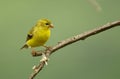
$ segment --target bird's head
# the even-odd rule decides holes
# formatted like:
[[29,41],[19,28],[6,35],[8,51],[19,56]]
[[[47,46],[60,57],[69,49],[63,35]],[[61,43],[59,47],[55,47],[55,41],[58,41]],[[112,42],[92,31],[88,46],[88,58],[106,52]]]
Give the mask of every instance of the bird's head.
[[52,23],[50,23],[52,22],[47,19],[42,19],[37,22],[37,26],[39,26],[47,28],[53,28],[54,27]]

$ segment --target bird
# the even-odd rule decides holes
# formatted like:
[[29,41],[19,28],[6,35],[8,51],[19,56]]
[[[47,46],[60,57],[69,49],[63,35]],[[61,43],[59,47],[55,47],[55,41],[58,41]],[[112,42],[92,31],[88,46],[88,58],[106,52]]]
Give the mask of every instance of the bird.
[[[49,37],[50,39],[51,32],[51,28],[53,28],[54,27],[50,20],[46,19],[41,19],[37,21],[36,25],[32,27],[30,31],[28,32],[25,44],[21,47],[21,49],[26,48],[33,48],[37,47],[42,46],[46,48],[47,48],[49,47],[44,44],[48,41]],[[34,53],[34,50],[33,51]]]

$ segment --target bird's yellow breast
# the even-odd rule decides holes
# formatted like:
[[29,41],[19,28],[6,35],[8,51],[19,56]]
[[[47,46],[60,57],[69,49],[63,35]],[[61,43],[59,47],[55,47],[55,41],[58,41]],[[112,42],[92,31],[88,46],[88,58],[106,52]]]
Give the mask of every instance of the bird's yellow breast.
[[38,28],[34,30],[32,39],[31,39],[27,41],[27,45],[31,47],[43,46],[49,38],[50,36],[50,29],[49,28],[43,29],[36,27]]

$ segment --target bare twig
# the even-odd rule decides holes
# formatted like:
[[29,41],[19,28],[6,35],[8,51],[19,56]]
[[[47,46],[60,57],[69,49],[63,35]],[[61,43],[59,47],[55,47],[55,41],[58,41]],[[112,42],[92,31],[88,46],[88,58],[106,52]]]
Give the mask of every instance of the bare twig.
[[[33,56],[35,56],[33,57],[40,56],[43,54],[41,53],[45,53],[46,57],[49,57],[51,54],[59,49],[71,44],[80,40],[83,40],[90,36],[97,34],[104,31],[112,28],[118,26],[120,26],[120,21],[114,21],[116,22],[108,23],[107,24],[100,27],[94,29],[80,34],[72,37],[64,40],[60,42],[56,45],[50,48],[51,49],[46,49],[44,52],[38,52],[40,53],[36,52]],[[29,78],[30,79],[32,79],[41,71],[45,64],[45,61],[43,61],[39,63],[39,65],[34,67],[34,71]]]

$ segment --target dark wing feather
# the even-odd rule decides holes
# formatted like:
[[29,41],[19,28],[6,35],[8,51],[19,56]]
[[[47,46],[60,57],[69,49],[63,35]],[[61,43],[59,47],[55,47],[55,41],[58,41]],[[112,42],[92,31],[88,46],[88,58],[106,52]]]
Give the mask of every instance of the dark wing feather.
[[28,34],[27,37],[26,41],[30,40],[33,36],[33,34]]
[[[33,27],[29,32],[27,36],[26,41],[30,40],[31,38],[32,40],[33,34],[35,27]],[[28,48],[28,45],[26,43],[25,45],[21,47],[21,49],[26,48]]]
[[29,32],[27,35],[26,41],[30,40],[30,38],[31,40],[33,36],[33,32],[35,27],[33,27]]
[[[33,36],[32,34],[28,34],[27,37],[26,41],[30,40]],[[19,49],[28,48],[28,45],[26,44],[24,45]]]

